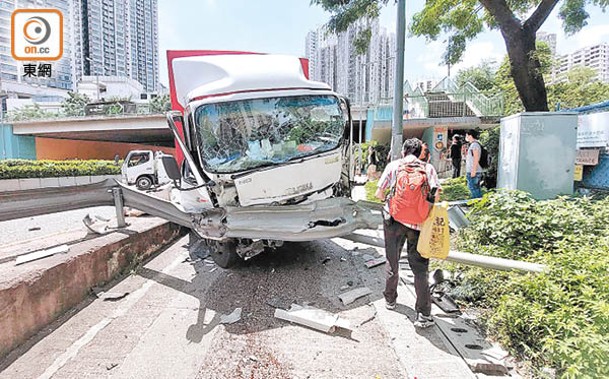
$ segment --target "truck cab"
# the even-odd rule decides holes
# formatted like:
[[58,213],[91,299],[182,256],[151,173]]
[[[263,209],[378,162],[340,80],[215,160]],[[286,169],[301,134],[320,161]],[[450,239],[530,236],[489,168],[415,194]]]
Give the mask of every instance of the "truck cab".
[[154,153],[150,150],[131,150],[125,159],[121,168],[121,173],[123,182],[129,185],[134,185],[141,190],[148,190],[154,185],[161,185],[170,181],[161,162],[162,152],[158,152]]
[[248,258],[285,241],[301,241],[333,237],[350,232],[362,223],[357,217],[353,202],[349,199],[350,183],[345,129],[350,120],[348,100],[333,92],[327,84],[308,80],[301,59],[289,56],[245,54],[239,55],[188,56],[170,59],[170,84],[174,108],[183,111],[168,114],[168,122],[185,157],[180,166],[180,185],[172,191],[172,202],[184,211],[195,215],[191,236],[198,244],[208,246],[219,266],[228,266],[239,258]]

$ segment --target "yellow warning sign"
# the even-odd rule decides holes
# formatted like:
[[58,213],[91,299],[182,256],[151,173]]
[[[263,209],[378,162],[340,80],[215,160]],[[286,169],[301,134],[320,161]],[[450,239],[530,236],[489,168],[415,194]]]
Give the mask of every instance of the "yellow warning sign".
[[574,174],[574,181],[582,181],[583,177],[583,165],[575,165]]

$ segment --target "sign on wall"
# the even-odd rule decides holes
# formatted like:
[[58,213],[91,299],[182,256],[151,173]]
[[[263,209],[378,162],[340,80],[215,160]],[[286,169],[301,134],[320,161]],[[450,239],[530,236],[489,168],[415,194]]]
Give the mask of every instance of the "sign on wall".
[[586,147],[607,147],[609,144],[609,112],[579,115],[578,120],[577,143],[577,147],[578,149]]
[[597,165],[599,157],[599,149],[581,149],[577,151],[575,163],[581,165]]
[[580,165],[576,164],[574,170],[574,181],[582,181],[583,177],[583,165]]

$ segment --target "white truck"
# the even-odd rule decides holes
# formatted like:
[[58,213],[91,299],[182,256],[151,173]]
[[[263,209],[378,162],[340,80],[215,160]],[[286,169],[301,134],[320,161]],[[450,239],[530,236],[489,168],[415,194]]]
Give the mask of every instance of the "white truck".
[[161,185],[171,181],[166,172],[162,163],[163,152],[160,151],[154,152],[150,150],[131,150],[125,159],[121,168],[121,173],[123,182],[129,185],[134,185],[141,190],[148,190],[154,185]]
[[166,117],[176,139],[177,148],[185,158],[177,161],[170,156],[161,157],[169,176],[175,183],[169,203],[124,189],[122,194],[127,204],[191,228],[191,244],[209,252],[220,267],[228,267],[240,258],[246,259],[286,241],[305,241],[330,238],[348,234],[359,228],[377,228],[381,217],[350,199],[349,146],[347,135],[351,119],[348,100],[334,93],[327,84],[308,80],[302,60],[296,57],[258,54],[185,56],[175,51],[169,51],[170,87],[174,111]]

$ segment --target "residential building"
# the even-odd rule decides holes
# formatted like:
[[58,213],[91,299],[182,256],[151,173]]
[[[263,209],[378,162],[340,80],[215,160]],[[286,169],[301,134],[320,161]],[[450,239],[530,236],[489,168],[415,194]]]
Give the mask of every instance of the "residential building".
[[74,0],[81,16],[79,21],[82,32],[75,44],[79,50],[74,58],[75,64],[75,76],[79,78],[83,76],[114,76],[129,77],[141,83],[147,92],[159,91],[158,33],[158,5],[157,0]]
[[[305,52],[309,61],[311,78],[328,84],[337,92],[346,96],[355,104],[375,104],[384,99],[393,97],[395,62],[394,56],[396,43],[395,35],[387,32],[385,28],[380,27],[377,19],[370,22],[360,21],[349,27],[348,30],[337,35],[327,33],[322,27],[307,34]],[[371,39],[367,51],[362,54],[357,54],[354,43],[359,33],[369,28],[371,32]]]
[[602,43],[580,49],[570,54],[563,55],[558,58],[558,62],[553,71],[552,82],[557,82],[565,80],[564,75],[563,75],[576,66],[581,66],[593,69],[596,73],[596,79],[609,84],[609,43]]

